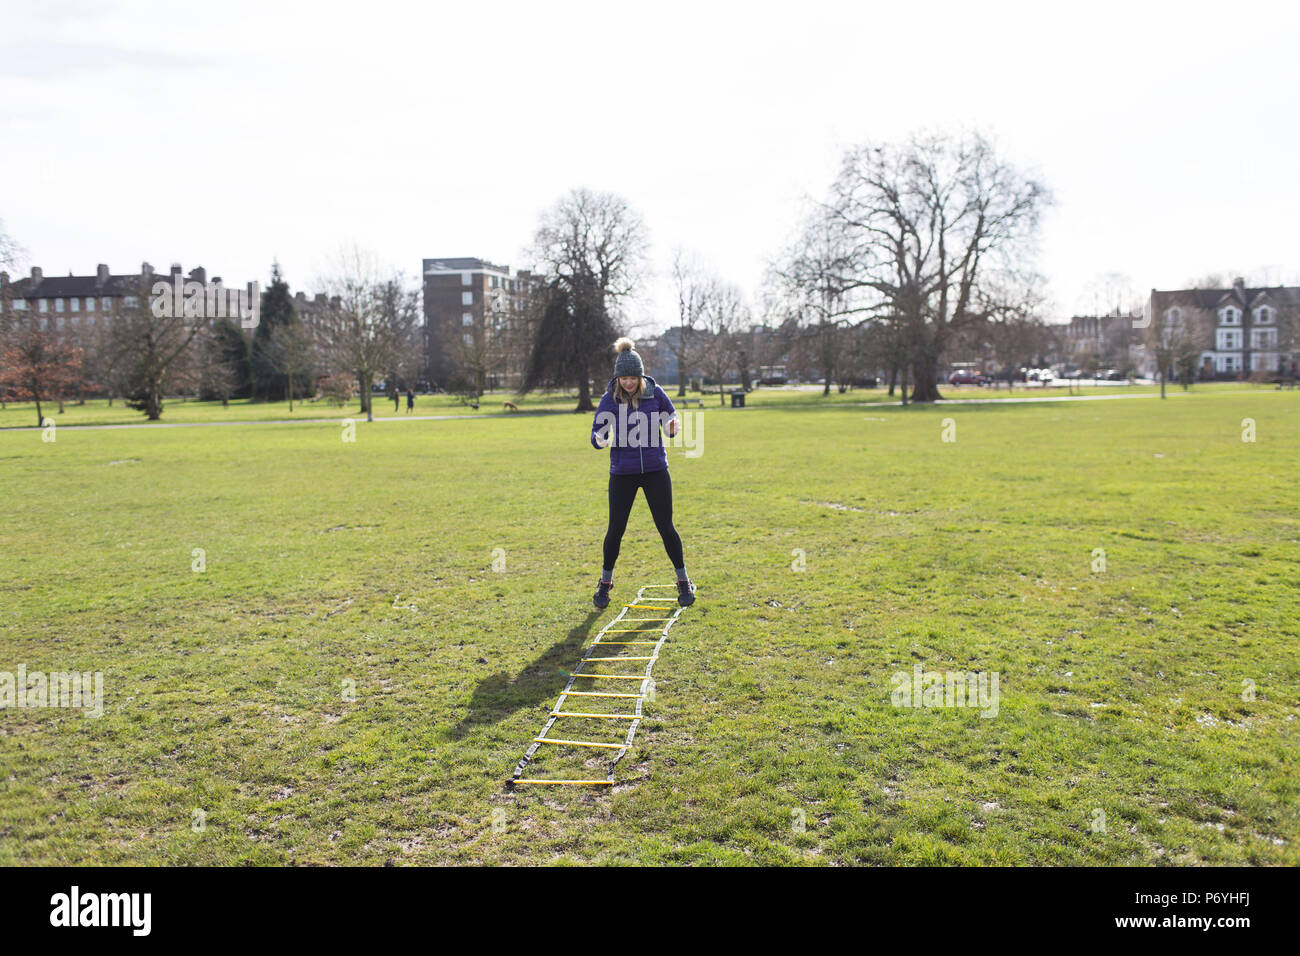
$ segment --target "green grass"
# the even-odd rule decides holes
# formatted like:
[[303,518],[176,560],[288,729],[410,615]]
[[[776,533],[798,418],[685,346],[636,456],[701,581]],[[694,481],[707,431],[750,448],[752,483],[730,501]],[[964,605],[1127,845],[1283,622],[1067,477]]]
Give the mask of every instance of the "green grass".
[[[1299,659],[1300,497],[1295,474],[1300,392],[1200,388],[1159,400],[863,409],[852,403],[706,411],[703,456],[671,455],[677,518],[700,601],[682,614],[655,669],[657,693],[612,793],[507,791],[501,785],[544,718],[584,645],[615,612],[590,609],[604,528],[607,458],[587,445],[587,415],[358,425],[356,444],[341,442],[339,425],[64,431],[47,444],[36,429],[0,433],[0,476],[6,491],[0,546],[0,671],[102,670],[106,713],[96,720],[68,710],[0,710],[0,864],[483,863],[1300,864]],[[890,675],[924,669],[998,672],[1000,711],[894,708]],[[644,505],[638,500],[616,572],[616,600],[672,575]],[[944,418],[956,421],[957,442],[939,440]],[[1240,441],[1245,417],[1256,420],[1257,442]],[[191,571],[193,548],[206,550],[206,572]],[[206,831],[191,830],[194,809],[206,811]],[[505,549],[506,570],[492,571],[494,548]],[[1105,549],[1106,571],[1092,572],[1096,548]],[[355,681],[356,701],[343,700],[342,681]]]
[[[228,422],[265,422],[356,418],[360,413],[356,398],[341,408],[325,402],[295,401],[292,413],[287,401],[275,402],[232,401],[225,407],[220,403],[172,398],[165,401],[162,424],[198,424]],[[520,396],[509,390],[495,390],[484,395],[476,410],[451,395],[417,395],[412,416],[451,415],[490,417],[511,414],[502,403],[509,401],[517,405],[520,413],[573,411],[577,404],[576,392],[545,391]],[[827,397],[818,389],[758,388],[746,395],[747,405],[796,408],[818,408],[899,402],[899,395],[889,396],[887,388],[854,389],[841,394],[834,387]],[[53,419],[57,425],[101,425],[146,424],[145,416],[117,400],[110,406],[105,399],[89,399],[83,404],[67,401],[61,414],[57,402],[42,403],[42,415]],[[1065,386],[1018,385],[1015,389],[943,386],[941,393],[946,400],[1058,397],[1071,394]],[[0,428],[36,428],[37,417],[34,403],[8,403],[0,412]],[[1086,386],[1075,392],[1090,395],[1159,394],[1158,386],[1116,385]],[[1274,386],[1243,383],[1208,383],[1195,386],[1198,393],[1274,390]],[[392,400],[376,394],[373,404],[375,418],[408,418],[404,396],[398,411],[394,411]],[[720,407],[731,400],[713,391],[687,393],[690,399],[700,399],[704,408]],[[667,387],[675,402],[678,398],[676,386]]]
[[[272,402],[233,400],[225,407],[221,403],[169,398],[165,403],[161,423],[264,422],[327,419],[332,421],[361,416],[358,399],[354,398],[344,407],[335,406],[325,400],[315,402],[295,400],[292,413],[288,401]],[[499,391],[486,394],[476,410],[447,394],[417,395],[412,416],[447,415],[486,417],[505,412],[503,402],[512,401],[524,412],[570,410],[576,406],[576,397],[552,392],[531,394],[520,398],[512,392]],[[57,425],[97,425],[144,424],[148,421],[141,412],[126,407],[119,399],[110,406],[105,399],[89,399],[83,405],[68,400],[59,414],[57,402],[42,402],[42,415],[53,419]],[[34,403],[9,403],[0,413],[0,428],[36,428],[37,417]],[[396,413],[391,399],[378,394],[374,396],[373,411],[376,418],[409,418],[404,395]]]

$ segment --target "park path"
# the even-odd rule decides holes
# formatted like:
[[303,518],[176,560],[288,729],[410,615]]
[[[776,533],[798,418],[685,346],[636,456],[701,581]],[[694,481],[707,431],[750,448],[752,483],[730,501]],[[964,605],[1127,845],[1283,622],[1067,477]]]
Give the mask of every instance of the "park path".
[[[920,404],[941,405],[1026,403],[1064,402],[1075,401],[1099,401],[1113,399],[1156,398],[1160,394],[1152,392],[1133,394],[1058,396],[1035,396],[996,398],[950,399],[940,399],[935,402]],[[901,400],[892,402],[860,403],[863,407],[902,406]]]

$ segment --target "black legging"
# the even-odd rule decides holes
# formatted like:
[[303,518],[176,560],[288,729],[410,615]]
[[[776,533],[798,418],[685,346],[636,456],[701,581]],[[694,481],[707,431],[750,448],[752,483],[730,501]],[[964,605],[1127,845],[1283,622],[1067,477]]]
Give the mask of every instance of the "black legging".
[[672,487],[668,469],[648,473],[625,475],[610,475],[608,489],[609,511],[609,526],[604,541],[604,567],[613,570],[619,554],[621,542],[638,487],[643,488],[652,516],[674,568],[684,567],[682,541],[672,522]]

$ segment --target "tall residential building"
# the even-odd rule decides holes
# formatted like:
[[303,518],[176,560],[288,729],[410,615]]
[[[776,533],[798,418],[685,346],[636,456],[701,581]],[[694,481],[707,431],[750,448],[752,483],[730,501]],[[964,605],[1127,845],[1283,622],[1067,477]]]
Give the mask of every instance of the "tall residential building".
[[521,383],[527,359],[530,301],[540,279],[528,270],[517,271],[474,257],[423,259],[425,378],[438,387],[449,388],[459,376],[478,378],[483,387],[516,387]]

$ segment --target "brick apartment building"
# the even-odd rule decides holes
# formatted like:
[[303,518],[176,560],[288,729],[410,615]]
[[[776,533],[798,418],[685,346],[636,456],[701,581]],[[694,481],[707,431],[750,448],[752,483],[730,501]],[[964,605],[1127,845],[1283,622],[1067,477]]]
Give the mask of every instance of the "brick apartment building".
[[424,315],[424,378],[439,387],[446,387],[458,373],[474,367],[485,372],[485,387],[515,387],[521,384],[527,359],[529,302],[539,283],[538,277],[526,269],[513,273],[510,267],[471,257],[422,260]]
[[[127,312],[140,306],[142,291],[146,296],[155,281],[171,282],[183,273],[181,265],[174,263],[168,273],[158,273],[145,261],[140,272],[131,274],[111,274],[108,265],[98,264],[95,275],[45,277],[40,267],[32,267],[29,277],[11,281],[8,272],[0,272],[0,324],[17,323],[72,336],[89,334]],[[206,269],[197,266],[182,279],[207,284]],[[222,280],[215,276],[211,281],[216,284]]]
[[1295,343],[1296,324],[1300,316],[1300,287],[1246,287],[1239,277],[1230,288],[1151,291],[1147,314],[1157,326],[1172,325],[1193,329],[1202,339],[1199,374],[1201,378],[1245,378],[1256,372],[1287,372],[1296,356]]

